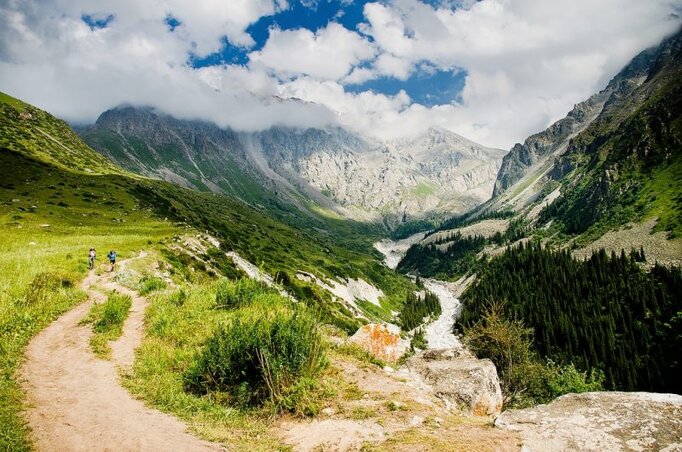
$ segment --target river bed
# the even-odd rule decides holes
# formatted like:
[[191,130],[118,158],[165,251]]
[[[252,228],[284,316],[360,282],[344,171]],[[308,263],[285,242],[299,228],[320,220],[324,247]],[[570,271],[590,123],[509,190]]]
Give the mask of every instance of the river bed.
[[[461,309],[461,304],[457,295],[466,282],[462,280],[455,283],[431,279],[423,279],[425,288],[438,296],[442,310],[440,317],[426,326],[425,333],[429,348],[460,348],[461,344],[457,336],[452,333],[455,320]],[[396,241],[385,239],[375,243],[374,247],[385,256],[384,264],[391,269],[395,269],[410,246],[419,242],[425,237],[425,233],[418,233],[404,239]]]

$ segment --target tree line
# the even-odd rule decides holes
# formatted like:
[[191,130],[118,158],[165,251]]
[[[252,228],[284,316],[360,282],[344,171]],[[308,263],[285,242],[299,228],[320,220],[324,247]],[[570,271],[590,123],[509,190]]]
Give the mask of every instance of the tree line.
[[645,259],[643,250],[618,255],[600,250],[584,261],[574,259],[568,251],[558,251],[544,248],[538,244],[525,244],[509,248],[501,255],[479,269],[479,278],[463,295],[463,310],[456,327],[465,329],[476,324],[491,303],[502,302],[505,315],[533,329],[533,343],[539,355],[564,363],[572,363],[582,370],[600,369],[604,371],[606,386],[612,389],[682,392],[680,353],[682,349],[682,270],[676,267],[670,268],[656,264],[648,273],[637,264]]

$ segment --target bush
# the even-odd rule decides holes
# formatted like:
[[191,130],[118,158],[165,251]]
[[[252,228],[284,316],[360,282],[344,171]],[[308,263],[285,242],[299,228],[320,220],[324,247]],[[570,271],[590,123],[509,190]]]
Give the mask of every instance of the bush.
[[596,391],[602,391],[605,378],[604,372],[598,369],[592,369],[588,376],[587,372],[582,372],[575,367],[573,363],[565,366],[560,366],[549,359],[547,363],[547,368],[549,372],[549,377],[546,382],[552,398],[569,393],[578,393]]
[[167,286],[166,282],[162,278],[151,276],[145,275],[140,279],[139,286],[139,295],[146,295],[152,292],[165,289]]
[[530,406],[539,403],[546,403],[559,396],[571,392],[582,392],[603,390],[604,373],[593,368],[588,378],[587,373],[579,371],[572,363],[562,366],[551,361],[543,362],[532,348],[533,329],[525,327],[521,321],[505,319],[502,303],[493,303],[483,312],[482,317],[477,323],[465,330],[464,343],[479,357],[491,359],[496,366],[500,376],[502,390],[505,397],[505,403],[517,407]]
[[36,275],[29,286],[26,296],[26,300],[30,303],[40,301],[48,294],[63,288],[72,288],[76,286],[77,282],[77,276],[71,273],[59,272],[44,272]]
[[171,294],[169,297],[169,301],[173,304],[177,306],[183,306],[186,301],[188,296],[186,291],[184,290],[186,289],[179,289]]
[[262,282],[247,278],[242,278],[236,281],[224,280],[219,285],[216,294],[216,307],[226,309],[234,309],[245,306],[253,301],[256,296],[264,293],[275,294],[279,293],[273,289],[270,289]]
[[185,387],[195,393],[224,392],[229,394],[233,403],[239,406],[261,406],[268,402],[276,411],[287,411],[299,414],[309,414],[313,411],[306,395],[316,375],[325,367],[327,362],[322,343],[318,318],[302,305],[281,305],[277,306],[259,304],[236,311],[230,321],[220,326],[206,344],[202,353],[184,375]]

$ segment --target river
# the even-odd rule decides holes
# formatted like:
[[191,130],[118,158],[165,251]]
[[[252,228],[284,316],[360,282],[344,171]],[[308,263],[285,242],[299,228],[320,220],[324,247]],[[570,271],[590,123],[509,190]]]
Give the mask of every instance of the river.
[[[461,303],[457,297],[466,281],[460,280],[455,283],[431,279],[423,279],[425,288],[438,296],[442,310],[440,317],[426,326],[425,333],[429,348],[460,348],[461,344],[457,336],[453,335],[453,328],[456,316],[460,313]],[[418,233],[404,239],[396,241],[385,239],[375,243],[374,247],[385,256],[384,264],[394,270],[410,246],[424,239],[425,233]]]

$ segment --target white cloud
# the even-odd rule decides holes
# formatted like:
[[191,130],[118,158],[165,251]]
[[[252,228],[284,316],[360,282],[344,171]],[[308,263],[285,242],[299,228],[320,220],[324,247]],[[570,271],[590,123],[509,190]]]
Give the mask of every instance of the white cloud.
[[[170,13],[183,20],[170,3],[149,11],[136,3],[119,3],[117,9],[99,8],[88,2],[78,7],[75,1],[67,5],[27,3],[6,5],[0,16],[0,89],[74,122],[93,122],[102,111],[124,103],[154,107],[180,118],[211,120],[224,127],[230,126],[243,130],[260,130],[274,125],[297,126],[304,124],[322,127],[334,121],[334,115],[324,107],[277,99],[277,81],[262,71],[236,66],[226,66],[198,69],[189,68],[186,63],[194,36],[169,31],[163,19]],[[91,30],[80,18],[82,14],[115,14],[115,18],[107,28]],[[56,14],[55,10],[69,13]]]
[[263,49],[249,55],[252,64],[265,66],[284,79],[301,75],[305,75],[327,80],[339,80],[348,74],[354,66],[373,57],[375,52],[373,46],[365,39],[356,33],[348,30],[342,26],[332,22],[326,27],[314,33],[306,29],[287,30],[271,29],[269,38]]
[[397,59],[412,70],[423,60],[443,70],[462,68],[468,72],[461,104],[454,108],[416,109],[402,115],[406,121],[427,116],[435,123],[447,118],[453,121],[445,127],[486,144],[507,148],[565,115],[573,105],[602,88],[610,78],[638,52],[656,43],[680,25],[679,17],[671,17],[674,7],[681,8],[680,0],[602,0],[548,1],[536,0],[485,0],[477,3],[467,2],[466,8],[452,9],[447,1],[435,8],[416,0],[396,0],[387,4],[371,3],[364,7],[368,22],[361,31],[372,37],[381,54],[372,68],[374,76],[388,72],[384,62]]
[[[563,116],[574,105],[599,89],[638,51],[655,44],[681,24],[678,16],[670,18],[673,9],[682,7],[682,0],[572,0],[548,2],[544,0],[444,0],[434,7],[416,0],[395,0],[365,5],[366,22],[355,33],[333,22],[319,31],[273,29],[264,48],[251,52],[248,66],[223,65],[195,70],[187,65],[189,54],[205,55],[219,49],[225,36],[233,44],[249,48],[254,42],[245,30],[262,16],[271,15],[288,6],[285,0],[159,0],[149,1],[127,0],[6,0],[0,4],[0,89],[75,122],[91,122],[103,111],[122,103],[153,106],[182,118],[198,118],[245,130],[257,130],[275,125],[322,126],[338,121],[364,132],[385,137],[416,133],[433,125],[447,128],[484,144],[507,148]],[[460,103],[426,107],[415,103],[404,91],[392,96],[375,92],[349,93],[343,85],[356,84],[384,76],[404,80],[424,68],[445,70],[460,69],[468,71]],[[114,19],[106,28],[93,30],[81,20],[82,13],[101,18],[114,14]],[[182,23],[171,33],[164,21],[170,14]]]

